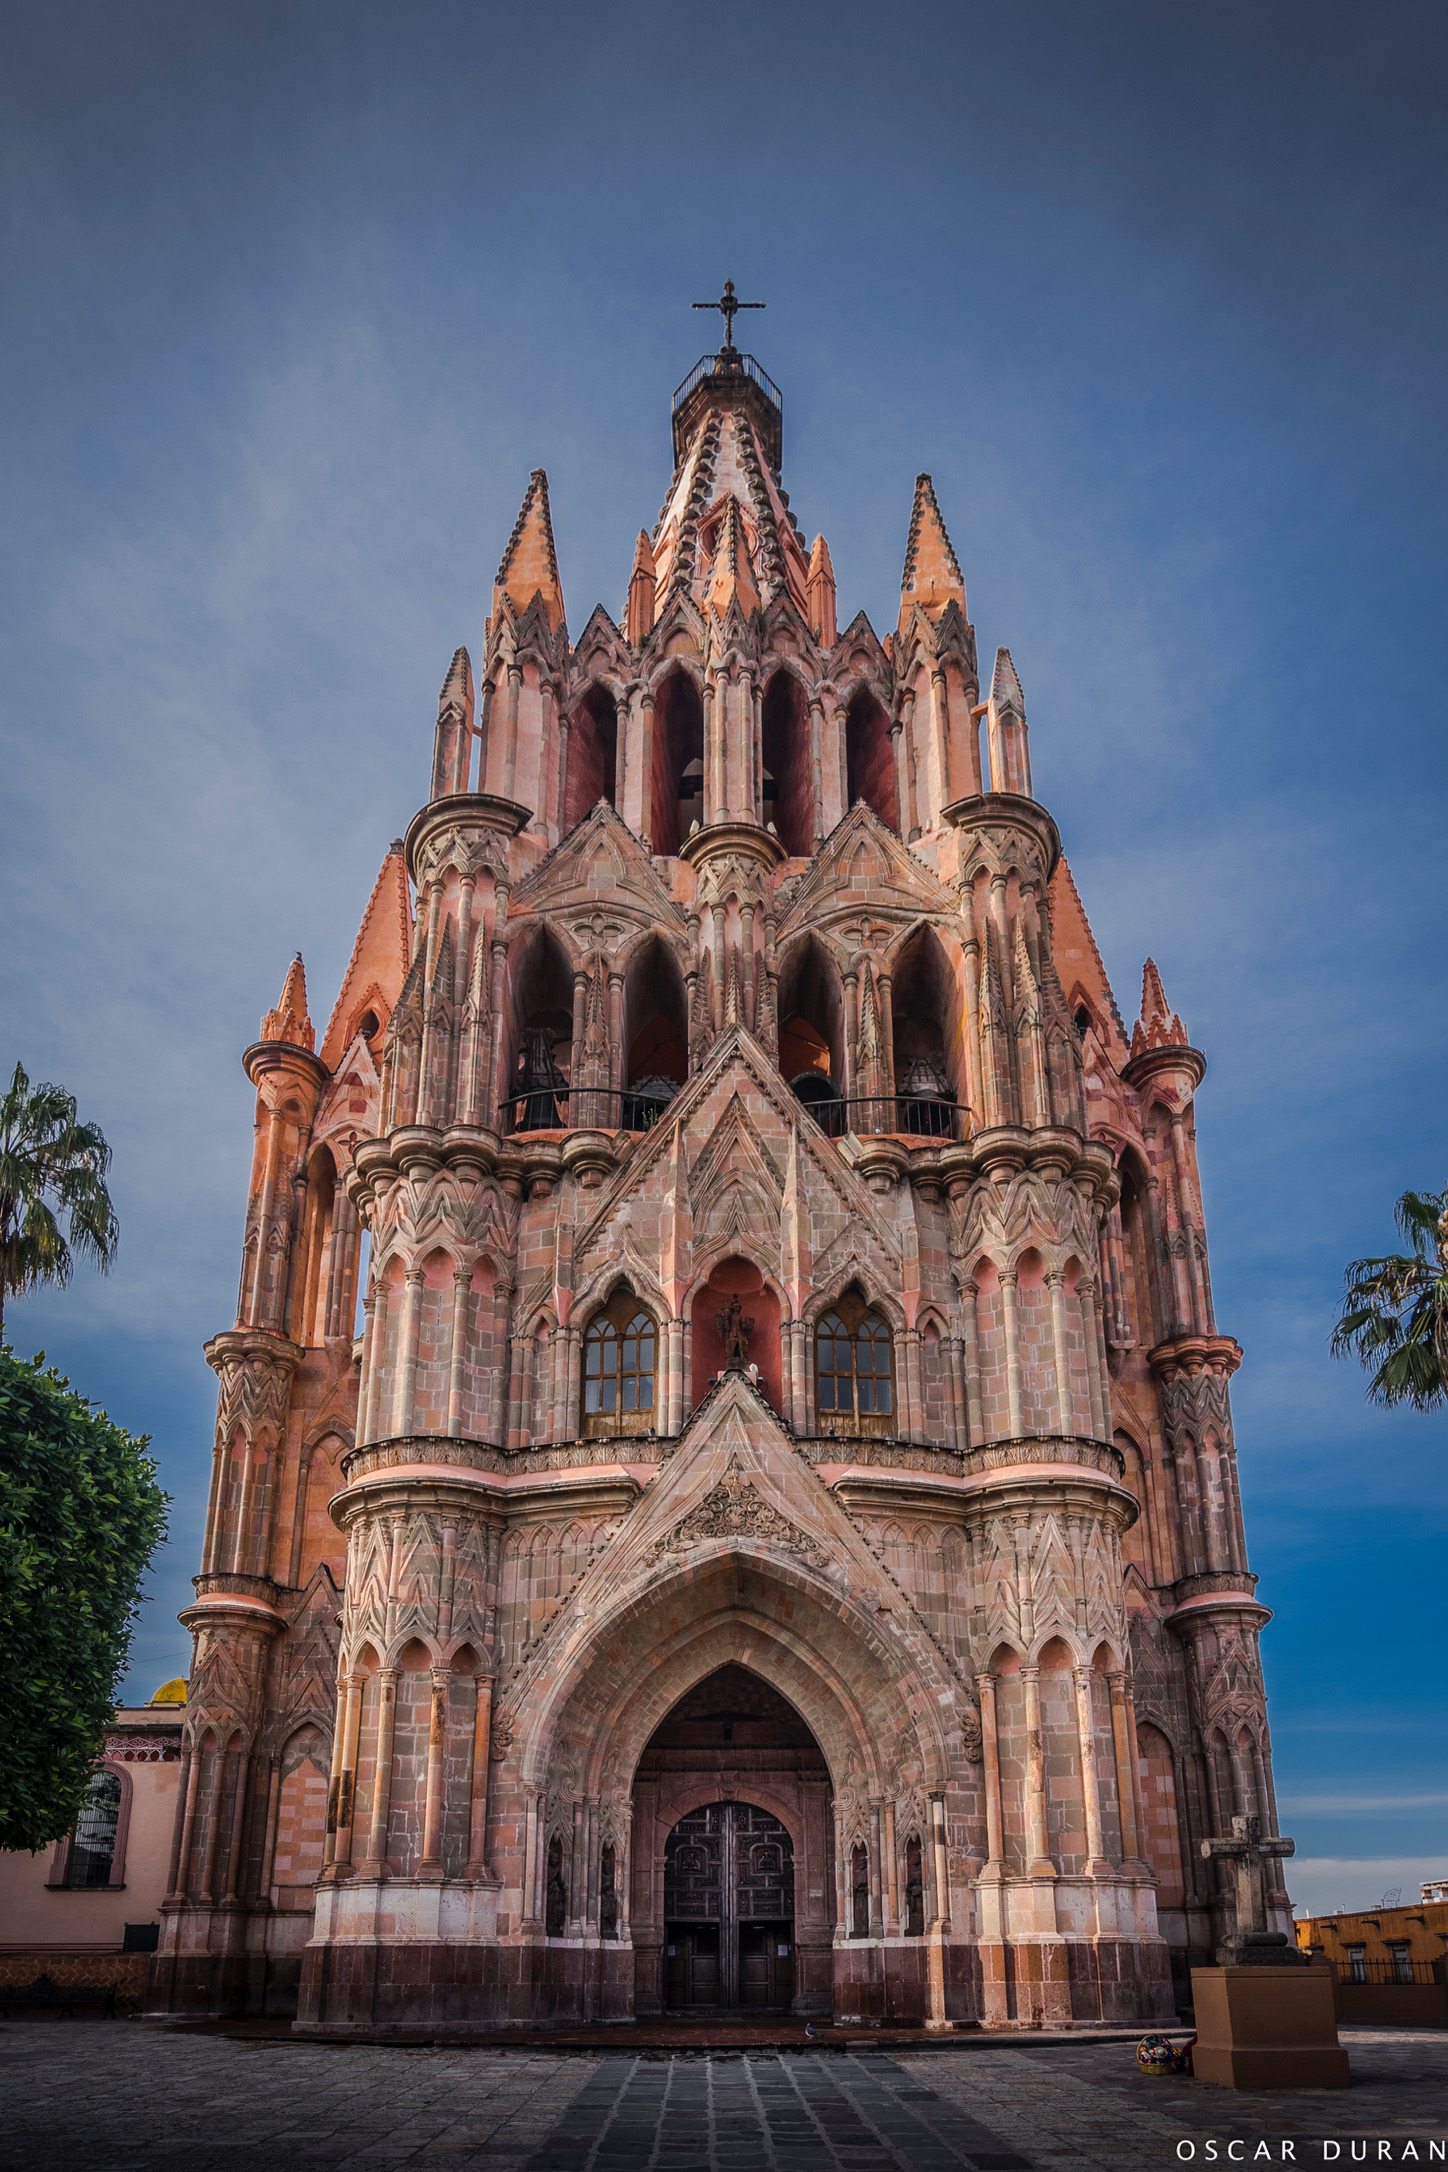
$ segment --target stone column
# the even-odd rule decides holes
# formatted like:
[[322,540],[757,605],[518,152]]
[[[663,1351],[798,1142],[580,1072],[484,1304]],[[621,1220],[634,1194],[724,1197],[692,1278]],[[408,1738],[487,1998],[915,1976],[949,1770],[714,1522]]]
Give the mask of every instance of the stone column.
[[1062,1435],[1071,1436],[1075,1432],[1073,1402],[1070,1390],[1069,1353],[1066,1333],[1064,1273],[1059,1269],[1051,1269],[1047,1275],[1052,1323],[1054,1364],[1056,1374],[1058,1422]]
[[953,1448],[958,1453],[965,1454],[971,1445],[966,1421],[961,1338],[951,1335],[945,1338],[945,1352],[948,1370],[949,1410]]
[[526,1799],[525,1812],[524,1870],[520,1900],[523,1926],[535,1928],[539,1925],[535,1901],[536,1867],[541,1845],[537,1797],[530,1792]]
[[360,1867],[368,1876],[385,1876],[393,1760],[397,1669],[385,1666],[377,1674],[377,1712],[374,1732],[375,1736],[373,1791],[366,1862]]
[[337,1832],[335,1862],[338,1868],[350,1867],[353,1839],[355,1777],[362,1701],[366,1677],[362,1672],[353,1669],[346,1678],[346,1695],[339,1730],[342,1744],[336,1814]]
[[1020,1669],[1024,1689],[1027,1742],[1026,1796],[1027,1852],[1027,1875],[1031,1877],[1055,1877],[1056,1868],[1049,1856],[1042,1729],[1038,1667],[1028,1666]]
[[508,690],[506,712],[506,729],[503,770],[502,797],[511,800],[514,794],[520,698],[523,676],[521,668],[514,663],[507,667]]
[[887,1909],[884,1929],[887,1936],[899,1934],[900,1926],[898,1859],[896,1833],[896,1814],[894,1801],[887,1800],[884,1806],[884,1839]]
[[824,827],[822,776],[822,706],[818,697],[809,700],[812,813],[812,851],[818,853],[823,843]]
[[645,850],[652,852],[653,790],[653,746],[655,711],[655,696],[649,689],[640,689],[637,696],[639,720],[639,787],[640,813],[639,834]]
[[873,1798],[870,1805],[869,1846],[869,1935],[877,1940],[883,1933],[881,1859],[881,1816],[879,1801]]
[[1086,1874],[1092,1876],[1109,1875],[1112,1866],[1105,1860],[1099,1782],[1096,1761],[1095,1728],[1090,1668],[1079,1667],[1074,1670],[1075,1704],[1087,1842]]
[[468,1305],[471,1277],[471,1267],[461,1266],[455,1270],[449,1358],[449,1396],[446,1427],[449,1437],[460,1437],[463,1432],[463,1402],[467,1349]]
[[173,1858],[168,1901],[181,1902],[188,1894],[197,1798],[202,1755],[191,1746],[184,1750],[179,1792],[183,1803],[178,1835],[173,1846]]
[[908,1328],[902,1332],[904,1363],[903,1369],[907,1401],[903,1431],[907,1439],[916,1442],[924,1441],[925,1431],[919,1356],[920,1336],[918,1329]]
[[449,1670],[440,1667],[431,1669],[431,1708],[426,1770],[422,1859],[415,1872],[419,1877],[431,1880],[443,1877],[442,1840],[444,1809],[444,1762],[448,1700]]
[[1123,1859],[1129,1862],[1142,1859],[1143,1846],[1138,1817],[1136,1764],[1128,1724],[1128,1700],[1125,1670],[1115,1670],[1109,1676],[1114,1750],[1120,1810]]
[[474,1880],[489,1877],[487,1849],[491,1744],[490,1739],[494,1675],[481,1671],[476,1677],[476,1700],[469,1802],[469,1854],[464,1876]]
[[413,1425],[423,1272],[419,1265],[406,1271],[404,1310],[400,1333],[392,1423],[393,1435],[410,1434]]
[[986,1810],[988,1869],[1001,1870],[1004,1862],[1002,1809],[994,1674],[988,1672],[976,1675],[980,1704]]
[[281,1778],[281,1761],[279,1755],[273,1755],[269,1762],[268,1792],[266,1814],[257,1898],[264,1904],[269,1905],[274,1875],[279,1813],[279,1801]]
[[1097,1314],[1095,1284],[1083,1277],[1078,1282],[1076,1293],[1085,1353],[1087,1382],[1093,1437],[1099,1440],[1110,1439],[1110,1430],[1105,1421],[1102,1398],[1102,1377],[1097,1352]]
[[253,1761],[243,1746],[238,1749],[236,1768],[233,1783],[224,1900],[229,1903],[236,1901],[238,1894],[242,1848],[249,1784]]
[[985,1429],[981,1391],[977,1309],[978,1289],[972,1280],[961,1282],[966,1396],[970,1446],[984,1445]]
[[1008,1416],[1011,1438],[1020,1438],[1023,1432],[1023,1409],[1017,1309],[1017,1270],[1011,1267],[1001,1271],[1000,1280],[1003,1300],[1004,1334],[1007,1374]]

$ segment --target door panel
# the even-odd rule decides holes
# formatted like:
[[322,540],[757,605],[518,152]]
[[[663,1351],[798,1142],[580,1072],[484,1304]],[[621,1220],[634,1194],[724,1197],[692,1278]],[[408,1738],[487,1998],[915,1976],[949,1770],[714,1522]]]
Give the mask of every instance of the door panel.
[[760,2009],[788,2008],[793,1995],[794,1981],[792,1923],[745,1925],[739,1933],[739,2002],[741,2006]]
[[708,1805],[680,1820],[669,1835],[665,1850],[666,2003],[671,2007],[710,2005],[787,2008],[793,1994],[793,1852],[789,1833],[781,1822],[755,1805],[731,1802]]
[[719,2004],[719,1933],[716,1926],[702,1926],[693,1930],[670,1925],[666,1948],[666,2003],[672,2008],[715,2007]]

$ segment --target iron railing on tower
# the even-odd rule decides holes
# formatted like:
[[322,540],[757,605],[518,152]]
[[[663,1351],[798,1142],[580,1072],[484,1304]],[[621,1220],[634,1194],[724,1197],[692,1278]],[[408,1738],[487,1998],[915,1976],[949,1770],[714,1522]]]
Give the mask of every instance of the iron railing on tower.
[[760,427],[765,450],[773,469],[778,472],[782,463],[782,394],[753,355],[726,347],[713,354],[703,354],[673,394],[672,413],[675,464],[682,459],[699,408],[713,401],[750,406]]

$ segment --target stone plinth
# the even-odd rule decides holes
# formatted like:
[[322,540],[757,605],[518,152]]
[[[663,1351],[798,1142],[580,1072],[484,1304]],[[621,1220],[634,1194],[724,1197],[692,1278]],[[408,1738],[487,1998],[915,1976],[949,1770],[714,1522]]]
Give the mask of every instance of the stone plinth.
[[1193,2054],[1194,2072],[1200,2078],[1233,2088],[1346,2087],[1349,2083],[1349,2058],[1339,2044],[1329,1972],[1319,1968],[1213,1967],[1191,1971],[1198,2039]]

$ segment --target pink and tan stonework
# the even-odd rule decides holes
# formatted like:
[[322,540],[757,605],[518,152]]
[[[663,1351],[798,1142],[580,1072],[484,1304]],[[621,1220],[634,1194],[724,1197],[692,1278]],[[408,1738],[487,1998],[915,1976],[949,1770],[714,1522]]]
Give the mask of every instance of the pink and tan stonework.
[[[1128,1040],[1048,811],[1034,798],[1023,693],[1004,649],[982,689],[962,575],[927,476],[915,486],[898,624],[882,642],[862,613],[839,631],[828,547],[806,548],[780,481],[780,402],[764,376],[727,347],[675,399],[675,471],[657,528],[639,537],[622,627],[601,609],[569,640],[543,473],[534,473],[496,581],[478,678],[460,649],[442,687],[429,799],[385,859],[319,1054],[299,958],[245,1063],[258,1095],[237,1323],[207,1346],[221,1386],[185,1745],[153,2009],[213,2013],[298,2000],[298,2027],[331,2035],[646,2015],[685,1995],[666,1898],[679,1821],[714,1804],[750,1805],[793,1852],[793,1912],[761,1996],[812,2014],[1002,2027],[1167,2017],[1176,1983],[1231,1929],[1231,1900],[1197,1846],[1242,1811],[1276,1827],[1253,1577],[1247,1569],[1228,1390],[1241,1350],[1214,1322],[1195,1153],[1194,1096],[1205,1069],[1147,964],[1141,1018]],[[589,1327],[644,1314],[654,1360],[643,1408],[613,1417],[584,1408]],[[885,1409],[831,1409],[816,1373],[821,1321],[880,1322]],[[752,1322],[745,1367],[724,1363],[730,1298]],[[744,1996],[744,1960],[722,1967],[719,1997]]]

